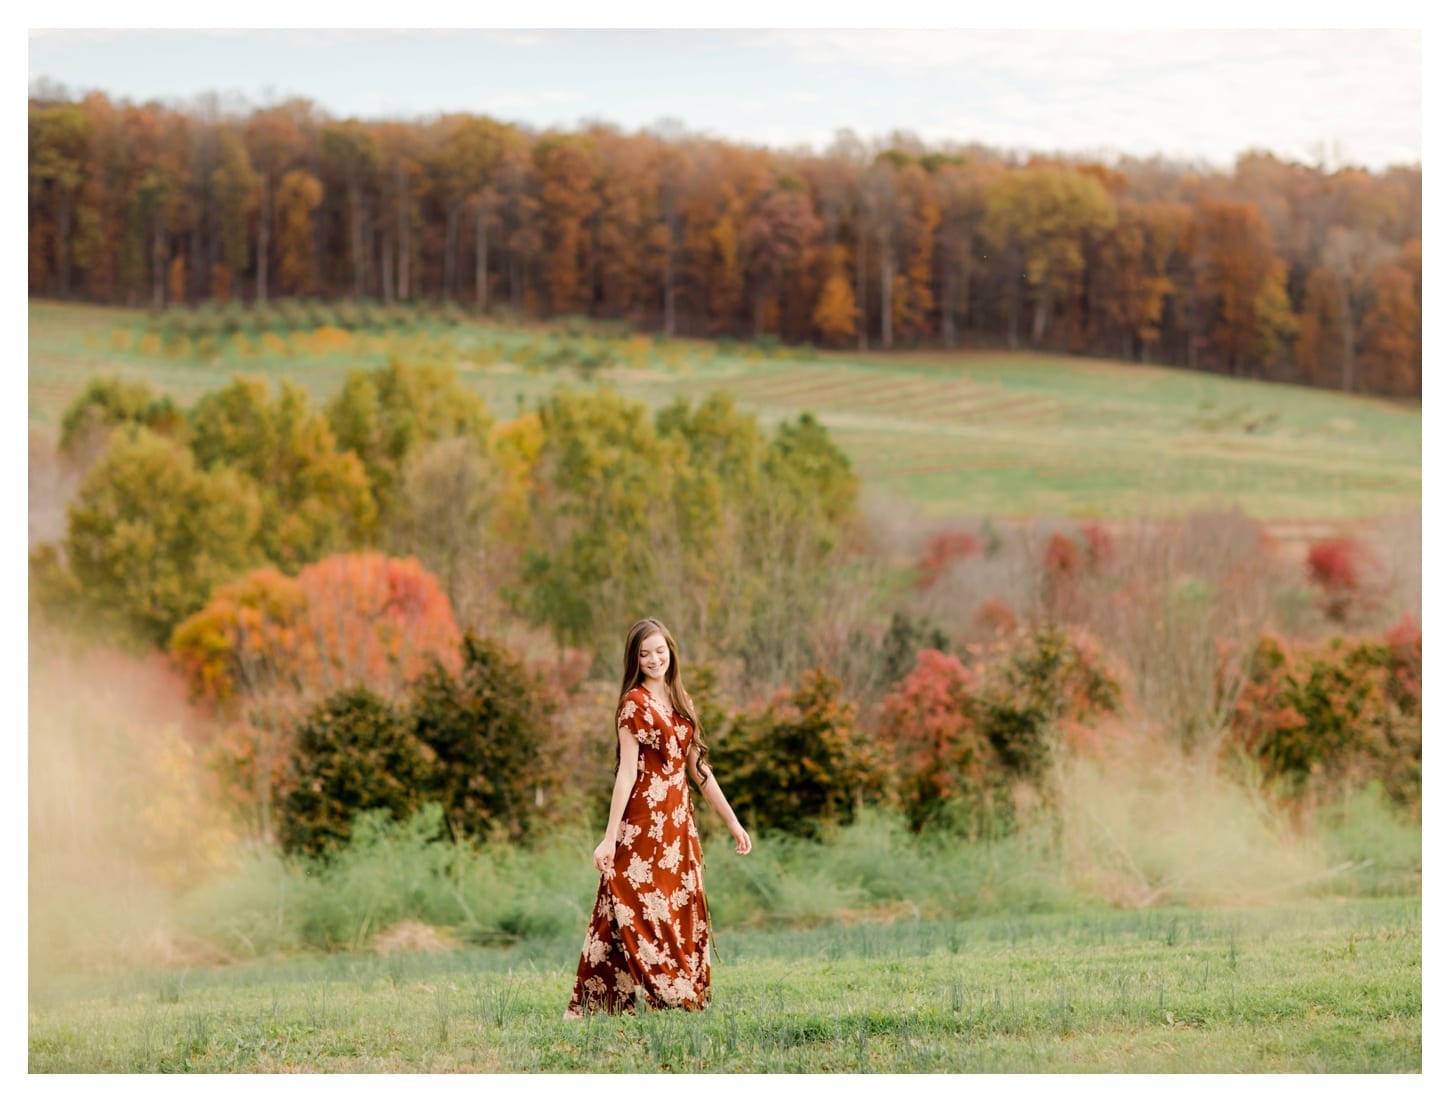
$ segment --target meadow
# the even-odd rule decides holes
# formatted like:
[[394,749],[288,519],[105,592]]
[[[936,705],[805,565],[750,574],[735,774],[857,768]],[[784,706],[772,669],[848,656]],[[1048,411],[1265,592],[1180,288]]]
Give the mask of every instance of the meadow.
[[652,407],[722,389],[767,425],[809,409],[826,425],[872,493],[909,500],[927,517],[969,513],[1022,518],[1047,515],[1171,517],[1230,501],[1256,519],[1275,522],[1350,521],[1419,506],[1421,425],[1418,405],[1165,368],[1024,353],[962,351],[859,356],[777,346],[659,340],[617,333],[602,338],[536,325],[414,322],[363,334],[329,328],[222,341],[145,335],[149,316],[141,311],[32,302],[30,307],[29,420],[32,429],[53,435],[65,408],[91,376],[110,373],[147,382],[186,405],[239,372],[298,382],[320,403],[336,391],[351,368],[381,366],[390,358],[452,364],[499,418],[512,418],[554,387],[605,384]]
[[732,929],[720,933],[713,1005],[702,1013],[560,1021],[579,948],[573,935],[527,941],[508,949],[471,949],[439,954],[340,954],[199,971],[170,970],[32,985],[29,1023],[31,1072],[573,1072],[1416,1072],[1421,1066],[1421,912],[1418,898],[1387,898],[1250,910],[1169,908],[866,924],[833,923],[808,929]]
[[[593,826],[571,820],[529,846],[453,847],[416,822],[382,830],[322,871],[202,829],[210,790],[181,732],[180,697],[142,708],[135,663],[88,668],[86,691],[47,692],[70,668],[42,648],[32,651],[29,1068],[32,1072],[480,1071],[485,1072],[1418,1072],[1421,1064],[1421,839],[1418,820],[1388,808],[1377,785],[1334,791],[1298,822],[1265,790],[1230,779],[1209,756],[1191,761],[1127,718],[1109,731],[1113,760],[1071,759],[1055,778],[1052,812],[1003,837],[912,835],[895,814],[868,808],[824,843],[762,832],[747,862],[727,856],[720,836],[704,829],[719,943],[713,1007],[701,1014],[562,1022],[592,884]],[[1277,535],[1280,566],[1297,571],[1296,540],[1362,525],[1402,559],[1385,617],[1419,607],[1420,410],[1417,405],[1108,361],[999,352],[843,354],[773,344],[658,340],[575,319],[548,326],[393,310],[380,326],[329,325],[346,307],[286,307],[319,320],[217,333],[213,317],[30,303],[31,543],[64,530],[63,503],[79,478],[52,454],[63,412],[97,374],[144,381],[188,407],[238,372],[301,385],[319,407],[354,369],[401,363],[447,365],[505,421],[556,389],[606,385],[653,408],[722,390],[767,426],[810,410],[848,454],[882,550],[897,553],[947,517],[1032,522],[1075,516],[1145,524],[1195,513],[1205,562],[1238,508]],[[1165,555],[1145,538],[1122,553],[1204,575],[1223,588],[1184,591],[1172,655],[1148,633],[1137,644],[1172,674],[1163,693],[1206,684],[1219,604],[1239,592],[1195,559]],[[1029,552],[1009,547],[1001,558],[897,604],[960,620],[988,594],[1008,593]],[[1298,578],[1257,580],[1285,623],[1310,622]],[[875,578],[906,593],[908,576]],[[176,873],[163,884],[143,864]]]

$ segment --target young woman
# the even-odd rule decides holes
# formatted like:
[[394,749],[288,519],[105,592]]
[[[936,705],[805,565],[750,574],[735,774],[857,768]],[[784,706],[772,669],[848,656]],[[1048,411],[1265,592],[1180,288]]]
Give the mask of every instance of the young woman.
[[632,625],[625,644],[623,684],[616,715],[618,762],[607,827],[593,859],[602,876],[565,1019],[593,1012],[631,1013],[640,1002],[655,1008],[703,1009],[711,997],[708,915],[704,893],[701,852],[685,775],[690,776],[730,828],[739,855],[749,854],[752,844],[710,770],[692,702],[680,678],[675,642],[660,621],[646,618]]

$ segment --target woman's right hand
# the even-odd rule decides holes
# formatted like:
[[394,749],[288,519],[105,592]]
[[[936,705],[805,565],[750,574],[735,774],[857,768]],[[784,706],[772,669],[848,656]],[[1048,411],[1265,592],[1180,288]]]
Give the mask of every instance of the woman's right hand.
[[601,873],[608,874],[612,868],[615,843],[613,839],[606,837],[595,850],[593,856],[593,864]]

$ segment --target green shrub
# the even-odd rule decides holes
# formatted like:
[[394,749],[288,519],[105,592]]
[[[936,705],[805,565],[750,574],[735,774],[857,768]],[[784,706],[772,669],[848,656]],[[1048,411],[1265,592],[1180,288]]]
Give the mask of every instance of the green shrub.
[[975,699],[976,722],[1010,775],[1031,781],[1041,781],[1058,749],[1058,740],[1064,736],[1082,742],[1090,742],[1089,726],[1095,718],[1120,711],[1123,691],[1097,643],[1085,632],[1049,626],[1020,633],[1000,644],[978,663],[982,686]]
[[1418,809],[1421,791],[1421,630],[1408,615],[1382,639],[1332,639],[1324,644],[1291,644],[1275,636],[1263,636],[1251,654],[1244,680],[1232,705],[1229,746],[1246,752],[1257,764],[1267,782],[1284,785],[1291,799],[1304,801],[1376,780],[1395,804]]
[[335,851],[350,839],[355,814],[378,807],[401,819],[417,810],[426,766],[424,754],[405,720],[389,702],[366,688],[351,688],[333,695],[304,717],[295,734],[295,747],[278,789],[279,839],[285,851],[318,856]]
[[559,769],[549,750],[553,702],[541,680],[498,643],[469,635],[461,642],[462,668],[456,677],[435,660],[413,689],[408,714],[413,732],[430,757],[422,781],[423,798],[442,804],[452,836],[524,838],[541,815],[545,798],[555,786]]
[[780,693],[762,709],[735,714],[728,734],[716,741],[710,758],[736,812],[751,828],[815,837],[825,824],[850,822],[862,802],[882,796],[886,776],[872,746],[857,728],[854,706],[840,698],[840,682],[821,671],[807,671],[795,691]]

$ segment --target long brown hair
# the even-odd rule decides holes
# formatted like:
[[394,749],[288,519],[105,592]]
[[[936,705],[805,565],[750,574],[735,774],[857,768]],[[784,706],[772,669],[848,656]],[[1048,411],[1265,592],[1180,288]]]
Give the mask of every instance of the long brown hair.
[[[693,730],[691,747],[698,751],[697,767],[702,778],[708,779],[710,771],[707,761],[708,748],[703,741],[699,720],[683,684],[675,641],[666,627],[654,617],[639,620],[630,628],[625,645],[622,684],[616,715],[627,694],[645,681],[639,655],[643,641],[651,635],[659,633],[666,643],[669,655],[669,662],[665,675],[665,682],[670,701],[675,711],[689,718]],[[618,765],[618,746],[616,741],[616,765]]]

